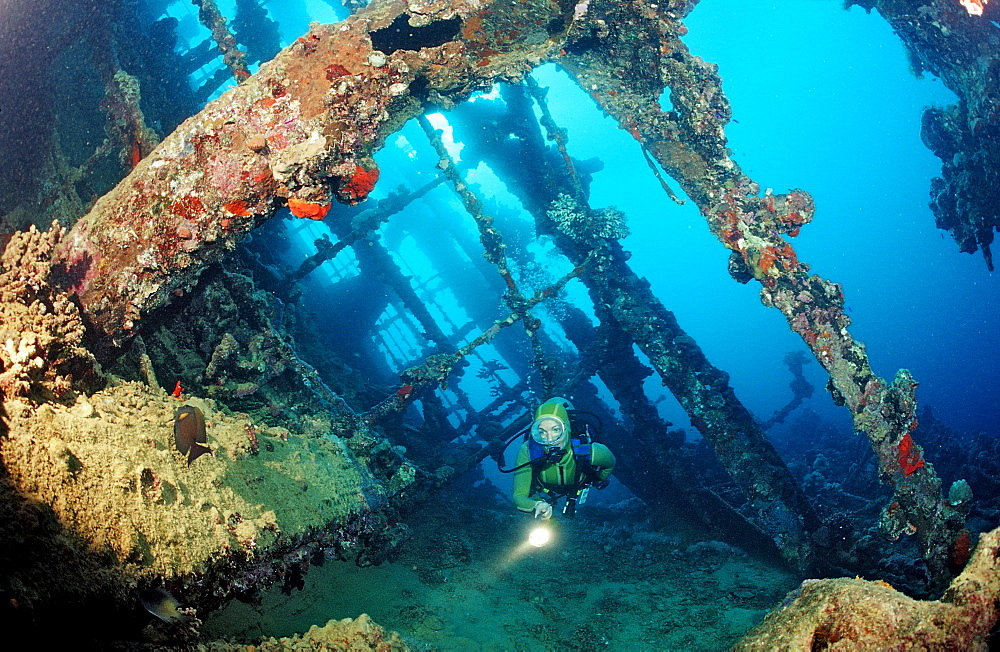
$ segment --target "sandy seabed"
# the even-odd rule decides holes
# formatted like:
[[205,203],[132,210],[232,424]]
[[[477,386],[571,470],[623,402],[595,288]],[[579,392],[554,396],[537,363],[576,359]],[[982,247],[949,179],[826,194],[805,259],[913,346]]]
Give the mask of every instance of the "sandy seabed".
[[785,570],[755,559],[722,542],[685,542],[649,528],[641,503],[633,499],[610,506],[583,507],[576,520],[557,523],[555,541],[542,549],[529,549],[522,543],[531,523],[500,496],[483,487],[421,510],[408,521],[414,533],[396,562],[365,568],[342,562],[328,562],[307,572],[304,588],[283,594],[279,586],[266,593],[259,605],[235,603],[207,618],[202,633],[209,638],[226,638],[249,642],[263,636],[285,636],[331,620],[367,614],[387,629],[398,631],[411,648],[433,650],[550,650],[653,649],[717,650],[729,648],[802,580]]

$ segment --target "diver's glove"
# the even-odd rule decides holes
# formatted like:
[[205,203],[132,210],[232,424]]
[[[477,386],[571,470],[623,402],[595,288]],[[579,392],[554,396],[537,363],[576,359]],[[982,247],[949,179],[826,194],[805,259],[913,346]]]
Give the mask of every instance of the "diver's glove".
[[553,510],[552,505],[544,501],[538,500],[534,505],[532,513],[535,518],[540,518],[543,520],[551,519]]

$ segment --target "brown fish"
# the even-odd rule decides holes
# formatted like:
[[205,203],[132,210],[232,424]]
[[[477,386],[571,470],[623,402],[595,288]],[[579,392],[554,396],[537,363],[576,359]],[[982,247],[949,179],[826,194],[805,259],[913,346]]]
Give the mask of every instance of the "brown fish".
[[203,413],[195,406],[185,405],[176,409],[174,420],[174,432],[175,444],[180,453],[188,455],[188,465],[203,454],[212,452],[209,448],[203,444],[207,443],[206,430]]

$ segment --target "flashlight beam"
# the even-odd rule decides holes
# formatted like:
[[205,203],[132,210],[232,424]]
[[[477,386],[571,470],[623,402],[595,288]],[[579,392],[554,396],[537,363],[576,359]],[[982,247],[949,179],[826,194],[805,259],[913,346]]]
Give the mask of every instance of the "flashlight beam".
[[551,538],[551,529],[546,526],[539,526],[531,530],[528,539],[529,544],[535,547],[541,547],[547,544]]

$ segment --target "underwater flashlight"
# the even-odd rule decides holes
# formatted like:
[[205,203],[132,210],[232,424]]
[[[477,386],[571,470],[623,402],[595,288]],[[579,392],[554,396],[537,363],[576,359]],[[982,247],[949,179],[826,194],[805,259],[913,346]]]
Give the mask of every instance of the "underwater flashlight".
[[524,537],[519,539],[519,543],[507,555],[503,562],[502,566],[506,568],[516,563],[529,553],[537,551],[542,554],[540,550],[546,546],[551,546],[556,539],[556,524],[552,521],[547,519],[540,521],[534,519]]
[[528,543],[535,547],[542,547],[550,541],[552,533],[550,528],[546,525],[542,525],[532,529],[528,538]]

